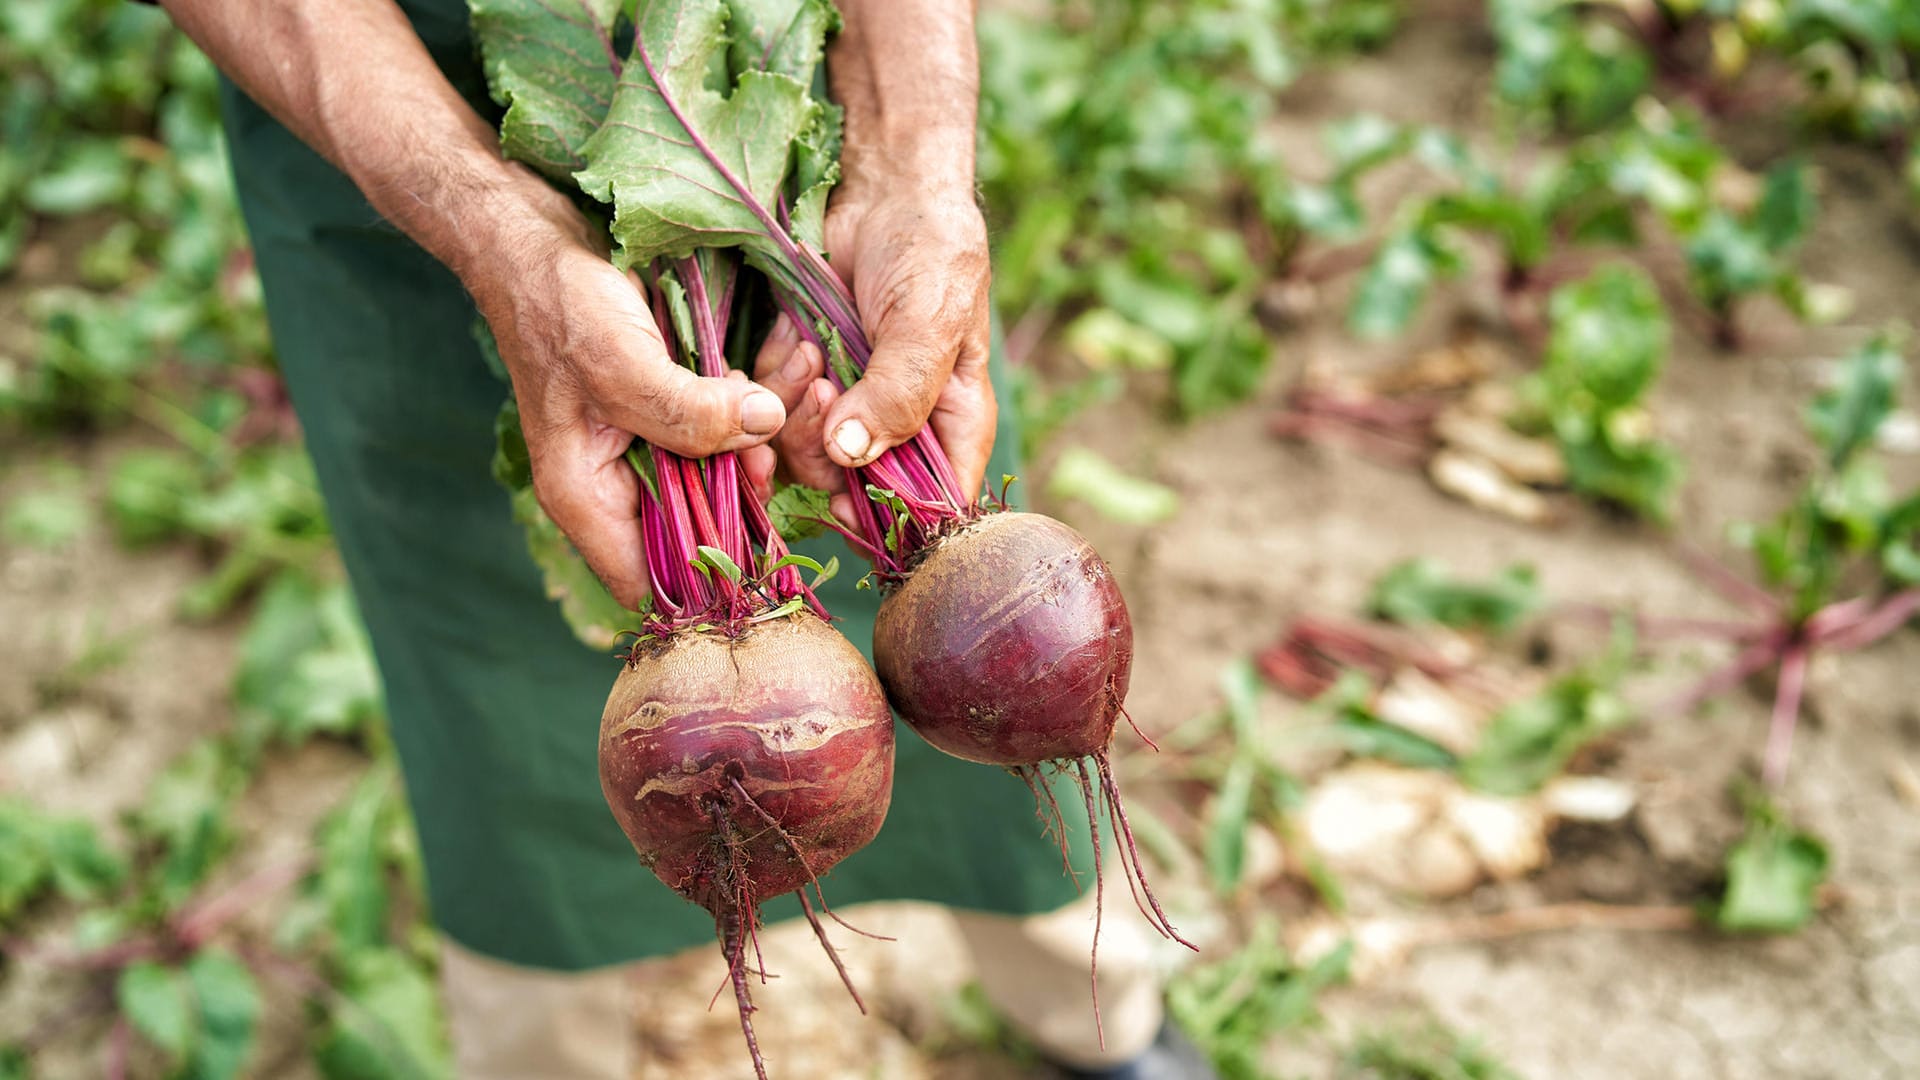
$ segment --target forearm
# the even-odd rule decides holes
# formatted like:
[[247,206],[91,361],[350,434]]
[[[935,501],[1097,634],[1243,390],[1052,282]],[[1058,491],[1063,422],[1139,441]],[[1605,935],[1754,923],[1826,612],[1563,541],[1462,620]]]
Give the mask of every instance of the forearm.
[[524,244],[571,229],[571,207],[532,172],[501,158],[495,133],[444,78],[398,7],[386,0],[162,0],[175,22],[253,99],[350,178],[382,215],[464,278],[491,259],[504,241]]
[[846,109],[843,197],[862,198],[868,190],[915,188],[972,199],[978,72],[972,0],[839,0],[846,26],[830,48],[828,72],[833,95]]

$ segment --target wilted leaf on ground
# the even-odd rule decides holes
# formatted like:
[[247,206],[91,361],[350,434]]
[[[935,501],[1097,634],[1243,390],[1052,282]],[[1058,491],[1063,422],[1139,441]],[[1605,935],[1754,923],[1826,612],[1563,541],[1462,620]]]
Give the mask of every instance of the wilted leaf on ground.
[[1763,809],[1751,813],[1748,831],[1726,854],[1727,886],[1713,919],[1724,930],[1786,934],[1801,928],[1810,920],[1816,908],[1817,891],[1826,878],[1829,860],[1825,845],[1813,835],[1797,830],[1770,811]]
[[1375,584],[1368,606],[1374,615],[1405,624],[1435,623],[1460,629],[1481,629],[1508,632],[1541,608],[1544,601],[1533,568],[1525,565],[1511,565],[1483,583],[1454,578],[1437,560],[1415,558],[1394,565]]
[[1628,723],[1633,714],[1614,690],[1611,679],[1602,673],[1577,672],[1558,679],[1538,695],[1511,704],[1496,714],[1475,750],[1462,761],[1461,776],[1470,786],[1500,794],[1521,794],[1535,790],[1560,773],[1570,759],[1589,742]]
[[1270,921],[1258,927],[1251,940],[1225,960],[1193,967],[1173,980],[1167,990],[1167,1008],[1174,1022],[1211,1060],[1226,1078],[1262,1078],[1268,1041],[1315,1018],[1319,994],[1346,980],[1350,947],[1342,946],[1307,966],[1295,965]]
[[1164,485],[1125,472],[1097,453],[1085,447],[1075,446],[1067,449],[1055,464],[1047,485],[1049,494],[1058,499],[1083,501],[1103,516],[1125,524],[1148,525],[1167,520],[1177,513],[1180,502],[1178,494]]

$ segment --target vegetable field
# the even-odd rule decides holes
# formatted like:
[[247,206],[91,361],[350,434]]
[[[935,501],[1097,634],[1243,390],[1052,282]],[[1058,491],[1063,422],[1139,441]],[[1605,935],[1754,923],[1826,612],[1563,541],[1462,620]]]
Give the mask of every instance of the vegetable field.
[[[1028,462],[1008,498],[1070,522],[1108,559],[1131,608],[1136,651],[1128,710],[1159,752],[1122,727],[1113,762],[1156,893],[1198,954],[1167,943],[1170,1012],[1232,1080],[1907,1076],[1920,1061],[1920,423],[1912,302],[1920,271],[1920,7],[1905,0],[1068,0],[986,6],[979,176],[996,250],[995,295]],[[415,843],[384,727],[377,675],[274,362],[221,144],[214,73],[156,10],[115,0],[16,0],[0,7],[0,851],[0,1077],[438,1077],[450,1071]],[[862,928],[899,939],[839,943],[871,1016],[857,1016],[805,924],[771,927],[755,1025],[774,1075],[976,1078],[1048,1075],[973,983],[955,934],[936,909],[892,904],[859,912]],[[730,1007],[705,1008],[727,965],[711,947],[645,966],[634,1028],[645,1078],[752,1075]],[[712,561],[687,586],[720,589]]]

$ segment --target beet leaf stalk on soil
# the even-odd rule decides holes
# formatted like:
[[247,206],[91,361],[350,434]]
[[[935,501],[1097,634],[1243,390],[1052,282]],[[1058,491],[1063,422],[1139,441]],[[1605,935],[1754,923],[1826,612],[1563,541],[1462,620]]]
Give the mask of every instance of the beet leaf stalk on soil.
[[1753,582],[1702,554],[1688,550],[1685,557],[1706,583],[1750,615],[1746,620],[1640,619],[1638,627],[1650,636],[1692,636],[1723,640],[1735,646],[1735,656],[1671,702],[1666,711],[1678,716],[1770,669],[1777,671],[1762,768],[1764,783],[1775,790],[1784,782],[1810,663],[1816,653],[1864,649],[1908,624],[1920,610],[1920,492],[1895,499],[1879,462],[1867,451],[1894,408],[1904,376],[1900,333],[1889,331],[1868,341],[1843,360],[1836,382],[1816,398],[1807,412],[1808,430],[1824,455],[1824,466],[1790,506],[1773,521],[1744,531],[1761,573]]
[[[1096,804],[1106,805],[1123,867],[1142,910],[1161,933],[1178,938],[1146,881],[1107,754],[1127,689],[1133,639],[1124,601],[1105,562],[1070,528],[1038,515],[991,512],[961,484],[934,432],[926,428],[848,476],[850,489],[872,496],[856,502],[857,527],[841,531],[872,560],[887,595],[876,626],[874,652],[889,701],[930,743],[959,757],[1012,769],[1043,792],[1042,772],[1067,772],[1080,786],[1099,848]],[[723,244],[740,247],[745,262],[767,276],[780,306],[827,357],[830,375],[843,389],[856,381],[873,353],[849,290],[822,253],[825,200],[837,178],[841,113],[808,93],[836,14],[826,2],[789,4],[780,19],[757,22],[769,5],[654,2],[636,11],[637,38],[604,123],[583,148],[586,166],[575,175],[588,195],[615,207],[616,261],[630,264]],[[737,73],[723,94],[710,73],[724,55]],[[1059,807],[1045,797],[1045,811],[1059,821]]]

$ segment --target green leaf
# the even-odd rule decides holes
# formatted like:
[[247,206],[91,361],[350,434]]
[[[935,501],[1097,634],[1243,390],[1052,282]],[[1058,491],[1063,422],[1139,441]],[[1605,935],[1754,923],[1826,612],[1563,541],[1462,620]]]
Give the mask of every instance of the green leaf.
[[230,814],[231,803],[244,779],[225,742],[204,738],[175,759],[149,786],[145,799],[131,819],[136,831],[159,845],[165,856],[152,884],[162,905],[171,910],[187,899],[230,848],[236,836]]
[[194,495],[206,495],[201,465],[188,453],[172,449],[139,448],[124,453],[115,462],[109,476],[106,503],[108,516],[121,543],[137,546],[169,539],[188,531],[186,508]]
[[1268,918],[1257,925],[1249,941],[1218,961],[1194,966],[1176,976],[1167,987],[1167,1009],[1172,1018],[1213,1063],[1223,1077],[1233,1080],[1263,1080],[1267,1077],[1271,1043],[1275,1035],[1312,1021],[1320,993],[1346,979],[1353,948],[1345,943],[1305,968],[1296,964],[1281,944],[1275,924]]
[[0,926],[51,887],[73,901],[91,899],[120,884],[126,869],[119,857],[105,847],[93,826],[82,820],[53,816],[26,802],[14,799],[0,799]]
[[[514,399],[507,399],[495,418],[496,448],[492,464],[494,479],[509,491],[513,515],[525,533],[528,552],[541,573],[548,598],[559,604],[563,617],[579,641],[594,649],[610,649],[620,631],[633,623],[633,615],[615,601],[558,527],[545,515],[532,488],[531,462]],[[628,454],[645,483],[651,479],[645,452]]]
[[371,949],[347,953],[335,983],[342,996],[330,1009],[314,1046],[314,1060],[322,1075],[331,1080],[435,1080],[451,1076],[451,1059],[436,985],[426,971],[402,953],[391,949]]
[[1095,307],[1079,315],[1067,327],[1062,338],[1065,348],[1095,371],[1114,369],[1145,371],[1164,371],[1173,365],[1175,348],[1165,338],[1108,307]]
[[1168,520],[1178,512],[1180,500],[1176,492],[1166,486],[1126,473],[1095,452],[1085,447],[1073,446],[1061,454],[1048,481],[1047,490],[1055,499],[1083,501],[1107,518],[1126,524],[1149,525]]
[[808,556],[796,553],[788,553],[770,564],[767,568],[767,573],[772,573],[788,567],[800,567],[811,570],[817,574],[825,572],[825,568],[816,560]]
[[239,1075],[252,1049],[261,1008],[260,997],[252,975],[244,965],[223,950],[211,949],[198,952],[186,965],[186,975],[197,1001],[199,1034],[188,1069],[183,1073],[187,1080],[228,1080]]
[[1737,298],[1768,289],[1781,278],[1781,268],[1760,232],[1741,223],[1725,212],[1716,208],[1710,211],[1688,240],[1686,253],[1695,286],[1710,307],[1720,311]]
[[582,148],[607,116],[622,65],[613,32],[627,0],[561,0],[565,8],[540,0],[469,0],[474,38],[484,59],[487,81],[495,100],[508,107],[501,124],[501,142],[507,156],[535,167],[551,179],[565,182],[586,163]]
[[1575,490],[1638,513],[1659,523],[1669,520],[1674,497],[1684,472],[1680,459],[1669,447],[1653,443],[1625,447],[1601,437],[1579,437],[1569,434],[1563,425],[1557,425],[1563,456],[1567,464],[1569,485]]
[[72,216],[116,204],[125,198],[132,178],[134,160],[123,148],[117,138],[84,135],[65,144],[59,156],[45,169],[29,180],[22,195],[25,204],[39,213],[57,216]]
[[1421,735],[1382,720],[1365,707],[1341,708],[1334,722],[1333,730],[1341,746],[1354,756],[1386,761],[1414,768],[1449,770],[1459,764],[1456,756],[1444,747]]
[[182,1064],[194,1047],[198,1034],[198,1020],[194,1006],[194,992],[184,973],[149,961],[138,961],[125,968],[117,981],[116,992],[118,1006],[122,1014],[139,1034],[165,1053],[170,1061]]
[[1670,333],[1664,307],[1652,280],[1636,267],[1610,264],[1583,280],[1556,288],[1550,300],[1551,333],[1544,365],[1555,394],[1563,400],[1582,390],[1603,407],[1619,407],[1636,402],[1650,388],[1664,364]]
[[802,83],[811,84],[823,57],[824,40],[842,27],[839,11],[826,0],[725,0],[728,9],[729,69],[735,75],[752,70],[782,73]]
[[1452,577],[1441,563],[1419,557],[1394,565],[1376,582],[1368,605],[1373,615],[1405,624],[1437,623],[1456,628],[1489,630],[1501,634],[1511,630],[1543,606],[1544,600],[1532,567],[1523,565],[1510,566],[1485,583],[1468,582]]
[[88,822],[78,819],[53,819],[46,822],[40,838],[45,852],[53,886],[62,896],[70,900],[86,900],[94,898],[119,884],[126,876],[126,866],[120,857],[105,846],[98,831]]
[[0,536],[9,542],[50,550],[64,548],[75,542],[86,530],[91,514],[86,492],[78,475],[65,470],[58,470],[48,475],[47,485],[15,495],[6,507],[4,517],[0,519]]
[[697,555],[694,561],[697,568],[703,564],[730,582],[737,585],[741,579],[741,569],[725,551],[715,547],[700,544],[696,549]]
[[1841,470],[1860,448],[1870,443],[1896,405],[1899,387],[1904,375],[1904,362],[1891,334],[1882,333],[1864,344],[1844,359],[1837,383],[1817,396],[1807,412],[1807,424],[1817,443],[1827,452],[1830,469]]
[[1817,892],[1827,875],[1828,857],[1825,846],[1813,835],[1795,830],[1769,813],[1755,814],[1744,836],[1729,850],[1726,861],[1727,889],[1714,914],[1716,924],[1726,931],[1784,933],[1801,929],[1811,918],[1816,906]]
[[1204,850],[1205,862],[1215,891],[1225,896],[1237,889],[1244,873],[1247,831],[1250,824],[1254,783],[1257,775],[1257,763],[1251,758],[1242,754],[1232,761],[1213,799]]
[[502,405],[495,419],[496,446],[491,465],[492,474],[497,483],[512,493],[530,491],[532,486],[531,458],[522,428],[517,402],[510,396]]
[[1803,162],[1790,161],[1779,164],[1768,172],[1762,196],[1752,212],[1752,224],[1761,242],[1768,251],[1777,253],[1796,243],[1810,227],[1817,210],[1817,203],[1810,179],[1810,169]]
[[788,484],[775,491],[768,504],[768,511],[775,531],[789,541],[798,541],[820,535],[833,520],[830,507],[830,496],[827,492],[798,484]]
[[1348,327],[1358,336],[1380,340],[1399,334],[1412,320],[1435,281],[1456,269],[1459,260],[1428,230],[1413,228],[1398,231],[1387,239],[1368,268],[1355,293],[1348,314]]
[[615,601],[563,533],[547,518],[530,489],[512,496],[513,513],[526,532],[529,554],[540,569],[548,598],[558,603],[566,622],[581,642],[601,651],[612,647],[619,632],[637,622],[634,614]]
[[1347,185],[1330,185],[1294,184],[1289,190],[1284,200],[1287,210],[1300,228],[1310,234],[1329,239],[1344,239],[1358,234],[1364,224],[1363,211],[1355,192]]
[[1324,133],[1324,139],[1338,176],[1349,178],[1389,160],[1404,148],[1407,141],[1405,133],[1396,125],[1373,113],[1358,113],[1328,125]]
[[234,686],[236,703],[267,718],[273,735],[295,744],[316,733],[348,736],[381,714],[382,693],[377,668],[350,591],[342,582],[320,586],[299,573],[287,572],[276,576],[266,587],[244,641]]
[[1470,786],[1497,794],[1518,795],[1533,791],[1560,773],[1570,759],[1591,741],[1626,724],[1632,717],[1627,706],[1612,689],[1611,679],[1600,672],[1577,672],[1558,679],[1538,695],[1507,706],[1495,716],[1473,751],[1461,762],[1460,776]]
[[370,949],[386,941],[390,898],[386,870],[387,841],[400,812],[395,800],[396,782],[391,767],[383,765],[368,771],[343,803],[324,820],[316,832],[318,859],[314,880],[337,948],[348,950]]
[[[728,8],[716,3],[652,2],[637,14],[637,39],[604,124],[583,147],[588,165],[575,174],[584,192],[615,207],[613,233],[620,246],[617,262],[630,267],[660,258],[684,258],[700,247],[742,246],[782,263],[771,216],[789,172],[793,144],[819,122],[820,106],[809,97],[807,84],[783,72],[745,71],[716,85],[715,72],[726,70]],[[824,34],[824,24],[816,20],[793,28],[796,35]],[[786,46],[810,52],[818,47],[808,40]]]

